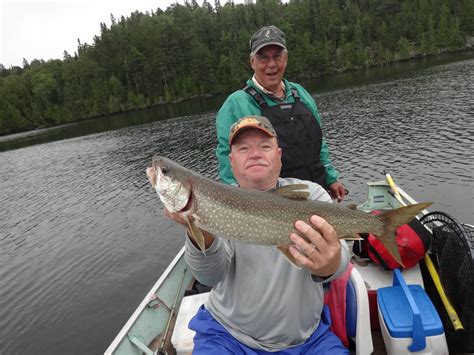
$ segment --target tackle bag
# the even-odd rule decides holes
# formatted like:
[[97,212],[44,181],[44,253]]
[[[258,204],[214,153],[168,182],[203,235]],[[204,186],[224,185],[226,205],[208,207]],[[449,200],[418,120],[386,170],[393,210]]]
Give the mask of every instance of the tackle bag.
[[[423,225],[419,220],[415,218],[410,223],[400,226],[396,231],[396,241],[400,255],[402,261],[405,269],[415,266],[424,256],[430,246],[431,234]],[[354,242],[353,252],[361,257],[368,258],[378,264],[388,271],[402,267],[388,252],[381,242],[373,234],[365,234],[360,236],[364,239],[360,242]],[[372,211],[373,214],[380,214],[380,211]]]

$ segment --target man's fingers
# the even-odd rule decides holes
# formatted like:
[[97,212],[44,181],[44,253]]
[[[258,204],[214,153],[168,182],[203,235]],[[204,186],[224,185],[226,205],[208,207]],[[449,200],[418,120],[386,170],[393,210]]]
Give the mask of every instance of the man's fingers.
[[295,233],[291,233],[290,236],[291,241],[292,241],[299,251],[303,253],[308,256],[317,249],[316,245],[314,243],[310,242],[309,242]]
[[295,222],[295,227],[296,231],[290,234],[290,239],[294,244],[290,246],[289,250],[299,265],[307,269],[313,274],[321,276],[328,276],[334,273],[340,261],[340,243],[336,232],[332,226],[324,219],[316,215],[310,217],[309,223],[300,220]]
[[289,248],[290,252],[301,267],[309,268],[313,267],[313,262],[308,256],[304,255],[300,249],[295,245],[291,245]]
[[338,197],[338,202],[340,202],[344,199],[345,195],[345,190],[343,185],[341,184],[339,184],[338,187],[338,194],[337,199]]
[[319,216],[315,215],[314,215],[310,217],[310,221],[313,226],[318,230],[320,231],[320,234],[318,233],[324,240],[330,244],[340,243],[339,242],[337,234],[334,229],[326,220]]
[[339,182],[335,182],[329,186],[330,191],[332,199],[337,199],[338,202],[340,202],[344,199],[346,192],[346,191],[343,184]]
[[301,239],[300,243],[304,244],[302,245],[301,246],[307,247],[307,244],[311,244],[312,243],[318,247],[318,245],[322,242],[320,233],[311,226],[308,224],[300,220],[299,220],[295,222],[295,229],[304,237],[308,240],[308,242],[303,239],[305,238],[299,238]]

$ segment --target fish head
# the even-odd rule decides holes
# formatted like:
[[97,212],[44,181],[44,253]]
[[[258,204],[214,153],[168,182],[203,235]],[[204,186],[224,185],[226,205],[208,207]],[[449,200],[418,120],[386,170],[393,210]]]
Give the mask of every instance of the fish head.
[[146,170],[152,184],[166,208],[171,212],[180,212],[186,209],[191,201],[192,191],[191,184],[185,173],[185,169],[167,158],[157,156],[153,158],[153,163],[150,172]]

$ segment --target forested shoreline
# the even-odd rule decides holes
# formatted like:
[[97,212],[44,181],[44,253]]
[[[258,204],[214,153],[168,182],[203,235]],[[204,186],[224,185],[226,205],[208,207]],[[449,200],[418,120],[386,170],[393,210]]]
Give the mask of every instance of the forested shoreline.
[[6,68],[0,63],[0,135],[53,126],[200,95],[230,92],[242,86],[251,73],[248,61],[250,35],[259,27],[268,24],[276,24],[286,33],[289,53],[289,61],[286,77],[292,80],[312,78],[325,74],[368,67],[419,56],[459,50],[469,47],[474,35],[474,2],[470,0],[295,0],[285,3],[274,0],[258,0],[256,4],[222,4],[217,0],[212,5],[205,0],[201,6],[193,1],[148,13],[134,12],[129,17],[116,19],[111,15],[111,27],[100,23],[100,35],[94,37],[94,44],[78,43],[77,52],[71,55],[65,51],[63,60],[24,60],[22,67]]

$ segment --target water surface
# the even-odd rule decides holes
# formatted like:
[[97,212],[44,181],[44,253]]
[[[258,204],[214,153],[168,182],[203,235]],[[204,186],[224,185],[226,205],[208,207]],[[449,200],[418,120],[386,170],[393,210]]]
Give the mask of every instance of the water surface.
[[[164,219],[158,198],[149,185],[144,171],[154,154],[165,155],[212,178],[216,177],[214,112],[158,121],[7,151],[0,153],[0,354],[93,354],[103,352],[184,242],[183,229]],[[383,180],[383,171],[388,170],[399,184],[418,201],[435,201],[434,210],[442,210],[465,222],[474,222],[474,161],[473,157],[474,125],[474,59],[469,59],[399,73],[386,79],[314,94],[323,118],[324,130],[331,149],[333,161],[350,193],[347,203],[361,203],[366,197],[365,180]]]

